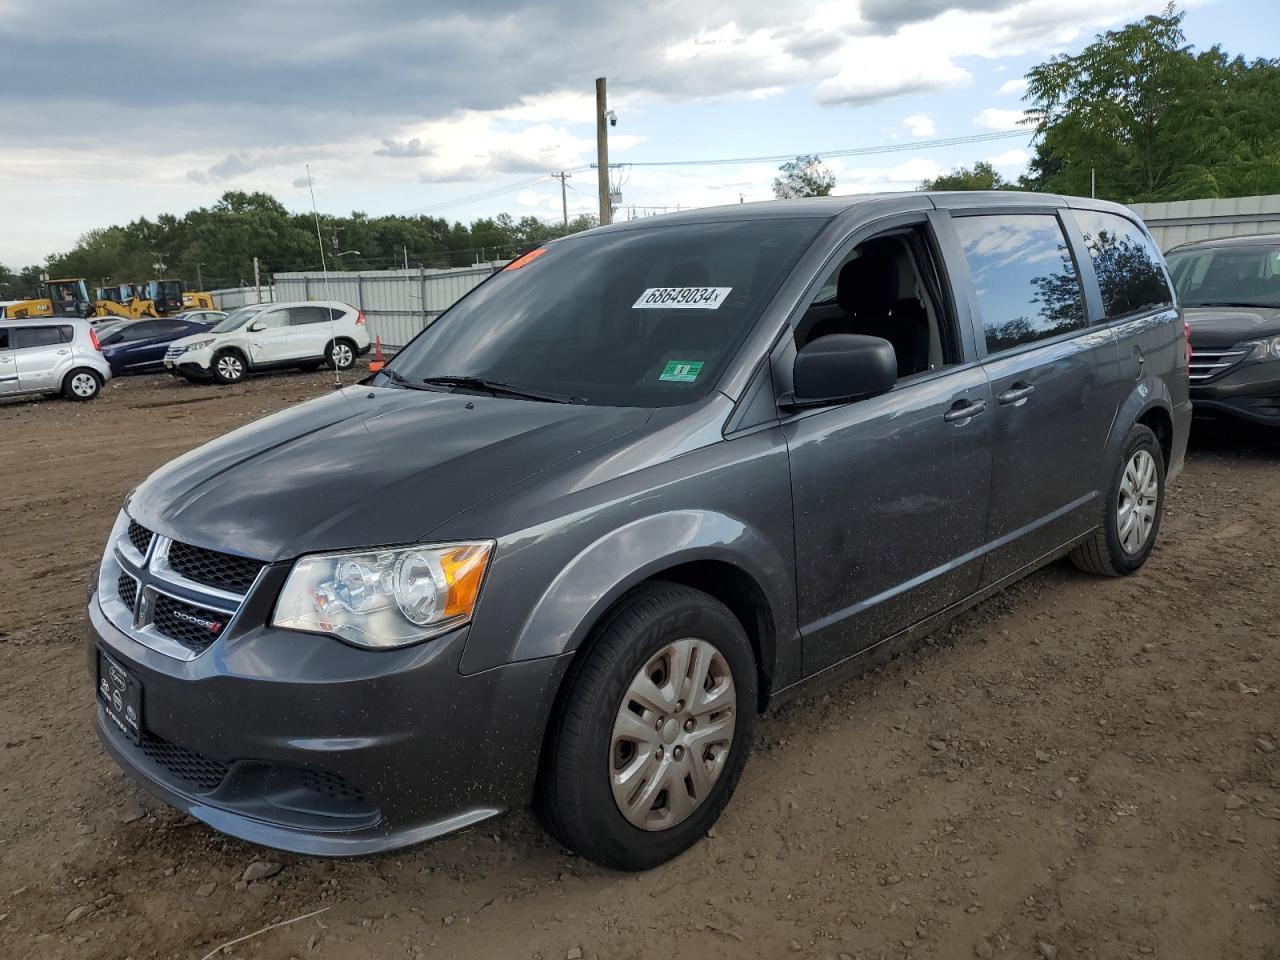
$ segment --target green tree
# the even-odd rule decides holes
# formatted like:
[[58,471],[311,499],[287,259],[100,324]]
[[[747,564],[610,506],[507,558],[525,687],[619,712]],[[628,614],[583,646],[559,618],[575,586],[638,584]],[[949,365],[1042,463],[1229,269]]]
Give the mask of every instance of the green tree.
[[817,155],[800,155],[793,160],[785,162],[779,167],[780,175],[773,182],[773,191],[776,198],[783,199],[806,197],[829,196],[836,184],[835,176],[828,170]]
[[1006,189],[1014,189],[1015,185],[1005,180],[988,161],[978,161],[970,168],[960,165],[950,172],[931,179],[923,180],[918,189],[925,191],[1001,190]]
[[1077,55],[1059,55],[1027,73],[1028,120],[1035,124],[1036,151],[1021,185],[1050,192],[1088,194],[1095,176],[1098,195],[1124,202],[1227,196],[1280,191],[1280,115],[1274,107],[1280,94],[1280,61],[1233,59],[1216,46],[1197,55],[1185,41],[1182,24],[1186,14],[1171,5],[1162,12],[1101,35]]

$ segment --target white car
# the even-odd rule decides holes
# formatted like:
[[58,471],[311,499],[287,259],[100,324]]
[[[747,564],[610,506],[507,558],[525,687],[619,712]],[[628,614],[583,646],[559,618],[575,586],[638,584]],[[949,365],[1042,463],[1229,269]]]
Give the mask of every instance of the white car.
[[194,382],[211,380],[224,384],[238,383],[248,372],[288,367],[314,369],[325,363],[340,370],[348,369],[371,348],[364,313],[345,303],[328,301],[254,304],[236,310],[208,331],[176,340],[170,346],[164,358],[165,369]]

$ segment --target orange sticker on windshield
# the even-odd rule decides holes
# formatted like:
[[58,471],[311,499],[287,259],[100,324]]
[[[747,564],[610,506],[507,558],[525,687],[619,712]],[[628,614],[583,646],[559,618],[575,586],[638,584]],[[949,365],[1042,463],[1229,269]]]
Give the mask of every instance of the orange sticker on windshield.
[[506,271],[520,269],[547,252],[547,247],[538,247],[519,257],[507,265],[503,270]]

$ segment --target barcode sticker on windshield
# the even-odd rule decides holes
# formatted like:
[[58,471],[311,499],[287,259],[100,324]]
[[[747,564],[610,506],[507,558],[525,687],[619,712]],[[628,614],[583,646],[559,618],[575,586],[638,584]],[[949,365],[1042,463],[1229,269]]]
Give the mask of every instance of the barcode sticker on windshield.
[[732,287],[664,287],[646,289],[633,305],[633,309],[718,309],[732,291]]

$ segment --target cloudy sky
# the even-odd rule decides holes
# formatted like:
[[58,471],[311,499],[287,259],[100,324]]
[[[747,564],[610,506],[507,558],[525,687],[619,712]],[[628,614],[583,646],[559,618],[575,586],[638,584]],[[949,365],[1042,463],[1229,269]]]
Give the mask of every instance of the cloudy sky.
[[[225,0],[207,4],[154,0],[91,4],[83,0],[0,0],[0,262],[15,269],[71,246],[86,229],[211,204],[225,189],[268,190],[293,210],[308,207],[303,165],[310,163],[321,212],[428,213],[466,220],[503,211],[558,219],[561,188],[550,172],[583,167],[594,158],[593,78],[605,74],[619,122],[611,135],[611,161],[636,164],[619,172],[624,206],[702,205],[768,198],[776,161],[700,166],[644,166],[655,161],[742,158],[889,145],[894,151],[834,158],[840,193],[910,187],[956,164],[988,159],[1009,175],[1021,171],[1027,155],[1025,135],[946,147],[926,147],[927,141],[1009,131],[1020,113],[1023,72],[1054,52],[1078,50],[1095,32],[1162,8],[1164,0],[880,0],[780,3],[776,0],[669,0],[588,4],[486,0],[449,4],[425,0]],[[1274,0],[1192,0],[1186,27],[1191,42],[1255,56],[1273,56],[1280,45]],[[569,179],[570,214],[594,210],[594,170],[580,169]]]

